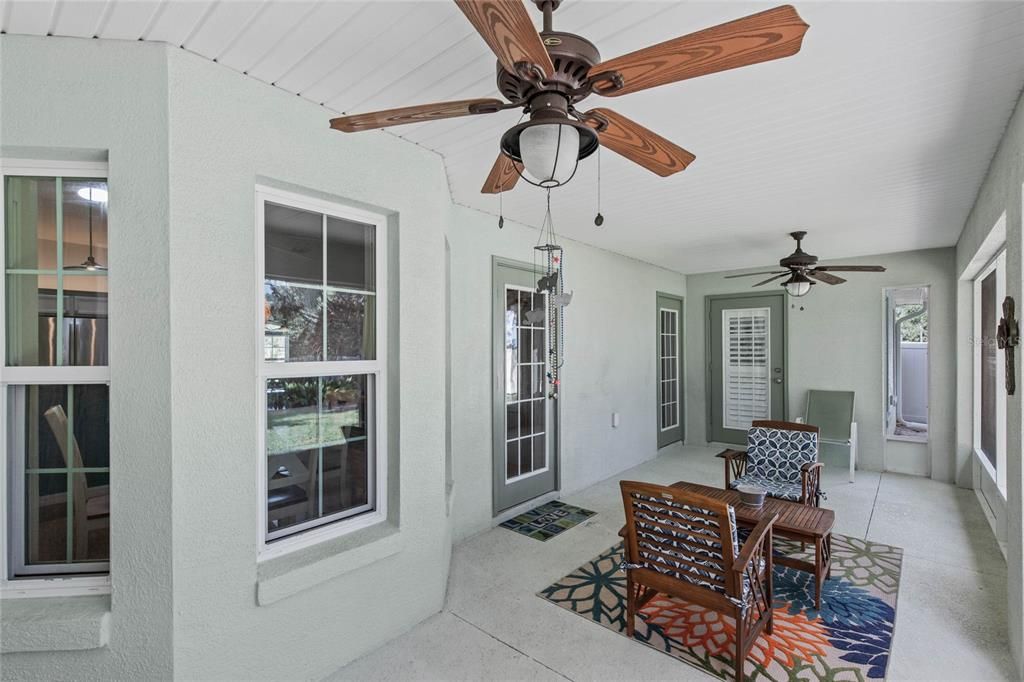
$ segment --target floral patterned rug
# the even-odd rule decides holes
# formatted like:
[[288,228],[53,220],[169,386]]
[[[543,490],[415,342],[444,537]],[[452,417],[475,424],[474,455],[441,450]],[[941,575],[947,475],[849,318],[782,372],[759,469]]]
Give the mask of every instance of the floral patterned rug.
[[[762,635],[748,654],[745,671],[748,680],[816,681],[884,679],[894,632],[895,611],[901,571],[902,549],[833,533],[832,578],[824,583],[822,608],[815,611],[813,577],[810,573],[774,566],[773,594],[775,607],[773,636]],[[641,610],[635,629],[635,639],[716,676],[732,679],[735,644],[735,622],[728,616],[659,594]],[[543,598],[625,636],[625,573],[618,567],[623,558],[621,542],[537,594]],[[775,550],[788,555],[802,555],[799,544],[777,539]]]

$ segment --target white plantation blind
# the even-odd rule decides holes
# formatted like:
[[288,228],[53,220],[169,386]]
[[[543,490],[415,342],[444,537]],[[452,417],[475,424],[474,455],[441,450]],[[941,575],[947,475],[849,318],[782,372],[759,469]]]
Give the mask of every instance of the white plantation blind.
[[725,428],[747,430],[753,420],[768,419],[770,414],[770,309],[766,308],[728,309],[722,311],[723,367],[723,424]]

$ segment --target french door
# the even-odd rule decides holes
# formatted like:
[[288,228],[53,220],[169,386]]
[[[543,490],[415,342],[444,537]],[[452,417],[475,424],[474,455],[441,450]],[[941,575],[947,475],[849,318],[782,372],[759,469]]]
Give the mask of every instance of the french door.
[[493,426],[493,494],[495,514],[555,490],[557,485],[556,398],[552,397],[549,383],[551,332],[547,311],[547,293],[536,293],[537,276],[529,265],[495,260],[493,284],[494,365]]
[[658,419],[657,444],[660,449],[683,439],[683,409],[681,377],[682,371],[681,351],[682,347],[682,299],[659,294],[657,300],[656,378]]
[[786,414],[785,335],[785,294],[709,297],[708,302],[709,420],[708,440],[719,442],[743,444],[752,421],[766,419],[783,420]]

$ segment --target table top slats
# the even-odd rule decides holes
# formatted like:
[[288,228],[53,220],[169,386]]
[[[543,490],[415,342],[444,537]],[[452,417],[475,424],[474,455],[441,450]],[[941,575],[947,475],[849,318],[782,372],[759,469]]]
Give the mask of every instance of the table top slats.
[[834,523],[835,515],[833,510],[767,497],[762,507],[756,508],[743,504],[738,491],[722,489],[684,481],[679,481],[670,486],[722,501],[733,506],[738,523],[745,525],[755,525],[767,515],[779,514],[774,526],[779,532],[818,537],[823,537],[829,534]]

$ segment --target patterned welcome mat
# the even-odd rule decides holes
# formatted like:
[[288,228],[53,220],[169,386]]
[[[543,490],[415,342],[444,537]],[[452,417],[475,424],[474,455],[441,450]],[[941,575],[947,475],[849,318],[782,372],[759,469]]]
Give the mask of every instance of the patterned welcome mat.
[[557,501],[551,501],[528,511],[500,524],[499,526],[539,540],[545,541],[581,523],[596,514],[596,512]]
[[[821,610],[814,610],[813,576],[806,572],[774,566],[773,593],[775,610],[773,636],[761,635],[749,653],[744,669],[747,680],[855,680],[884,678],[892,642],[903,549],[833,533],[832,578],[824,583]],[[734,676],[735,621],[716,612],[659,594],[642,609],[634,631],[636,640],[717,676],[730,679]],[[621,542],[537,594],[543,598],[625,636],[625,573],[619,569],[623,551]],[[776,548],[786,554],[801,555],[800,544],[777,539]]]

